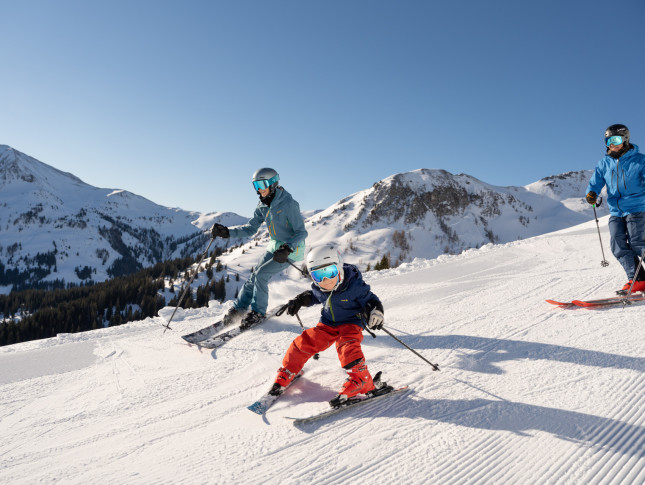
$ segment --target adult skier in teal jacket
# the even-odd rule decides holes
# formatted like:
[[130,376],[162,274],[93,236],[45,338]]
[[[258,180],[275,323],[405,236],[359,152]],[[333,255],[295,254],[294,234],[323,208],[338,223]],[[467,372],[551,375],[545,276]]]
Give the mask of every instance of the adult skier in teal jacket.
[[288,260],[295,262],[304,260],[305,240],[308,234],[305,228],[299,205],[285,189],[278,185],[279,174],[271,168],[261,168],[254,173],[252,183],[260,199],[253,216],[245,225],[233,228],[228,228],[220,224],[213,224],[212,237],[235,238],[253,236],[262,224],[266,223],[271,240],[266,252],[258,262],[253,272],[242,288],[233,306],[224,318],[225,323],[230,323],[237,316],[244,312],[250,306],[251,310],[244,318],[242,324],[247,326],[259,322],[265,317],[268,304],[268,283],[271,278],[289,266]]
[[645,272],[641,271],[635,275],[639,262],[645,248],[645,155],[640,153],[638,146],[630,143],[630,133],[625,125],[617,124],[609,127],[605,133],[606,154],[598,163],[587,188],[586,201],[595,206],[598,200],[598,195],[605,186],[607,187],[607,202],[611,216],[609,222],[612,252],[623,267],[629,280],[618,293],[626,293],[632,288],[632,292],[645,291]]

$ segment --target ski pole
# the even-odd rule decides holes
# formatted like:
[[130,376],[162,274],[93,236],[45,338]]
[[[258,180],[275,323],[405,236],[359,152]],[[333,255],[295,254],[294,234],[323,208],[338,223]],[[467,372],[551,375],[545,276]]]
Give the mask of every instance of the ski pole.
[[[381,327],[381,329],[398,342],[423,360],[427,363],[432,367],[434,371],[440,371],[438,364],[434,364],[429,361],[424,357],[412,348],[410,347],[401,340],[394,335],[384,327]],[[366,324],[366,319],[365,315],[361,312],[360,316],[363,327],[375,338],[376,336],[371,332]]]
[[287,263],[291,265],[293,267],[300,273],[304,276],[308,276],[307,275],[306,271],[300,268],[299,268],[294,264],[291,261],[287,260]]
[[[287,303],[276,312],[276,315],[279,316],[283,314],[288,308],[288,303]],[[300,325],[303,329],[304,330],[305,328],[300,318],[298,313],[294,313],[297,318]],[[317,361],[320,357],[319,353],[317,353],[312,357]]]
[[597,216],[596,207],[596,206],[600,206],[601,202],[602,202],[602,198],[599,198],[599,202],[598,203],[593,205],[594,217],[596,222],[597,228],[603,259],[601,262],[601,266],[606,268],[609,264],[606,260],[605,258],[599,226],[599,221]]
[[202,255],[200,259],[196,270],[186,288],[181,296],[179,301],[169,320],[166,325],[162,325],[165,329],[163,333],[165,334],[165,331],[169,329],[172,330],[169,326],[175,314],[187,293],[190,289],[192,283],[199,271],[199,269],[212,244],[216,238],[212,238],[208,246]]
[[380,328],[394,339],[405,347],[430,365],[432,366],[434,371],[438,371],[440,370],[437,364],[434,364],[429,361],[416,351],[410,347],[390,332],[384,327]]

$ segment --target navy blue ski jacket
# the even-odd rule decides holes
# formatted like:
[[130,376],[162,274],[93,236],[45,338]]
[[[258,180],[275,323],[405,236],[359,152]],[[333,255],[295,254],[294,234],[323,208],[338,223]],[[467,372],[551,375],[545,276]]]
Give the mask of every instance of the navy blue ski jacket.
[[340,285],[337,289],[330,292],[323,292],[316,284],[312,283],[312,297],[310,306],[316,303],[322,303],[324,306],[321,312],[321,323],[334,327],[348,323],[355,324],[362,327],[360,314],[364,309],[377,307],[382,309],[382,304],[376,295],[370,290],[370,286],[364,281],[360,272],[356,266],[349,264],[343,264],[344,276]]

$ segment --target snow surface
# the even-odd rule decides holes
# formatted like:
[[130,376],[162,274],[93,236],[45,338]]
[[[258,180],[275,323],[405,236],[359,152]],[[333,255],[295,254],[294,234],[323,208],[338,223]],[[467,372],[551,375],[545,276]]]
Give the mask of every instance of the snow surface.
[[[325,410],[345,378],[333,347],[305,366],[305,374],[265,416],[257,416],[245,408],[268,389],[289,343],[301,331],[296,318],[278,317],[210,352],[185,344],[179,336],[205,326],[223,314],[227,305],[211,304],[211,308],[178,311],[170,331],[164,332],[161,325],[174,309],[164,308],[161,317],[125,325],[0,348],[0,475],[2,483],[279,483],[283,484],[386,483],[645,483],[645,342],[642,305],[598,310],[555,308],[543,300],[606,297],[625,282],[623,271],[614,259],[603,269],[594,221],[559,232],[430,260],[418,259],[392,270],[365,275],[385,305],[387,328],[442,369],[439,373],[381,331],[375,340],[365,334],[364,349],[371,372],[382,370],[389,384],[410,386],[413,391],[297,429],[285,416],[302,417]],[[292,276],[272,280],[270,307],[283,302],[308,286],[306,280]],[[305,327],[316,323],[320,306],[300,311]],[[609,241],[606,218],[602,218],[603,239]]]

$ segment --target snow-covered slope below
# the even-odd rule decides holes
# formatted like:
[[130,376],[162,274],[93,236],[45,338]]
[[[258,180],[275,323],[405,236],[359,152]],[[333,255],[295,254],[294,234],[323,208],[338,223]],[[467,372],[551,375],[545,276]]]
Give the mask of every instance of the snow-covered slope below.
[[[387,329],[442,368],[439,373],[381,331],[375,340],[366,334],[363,344],[370,370],[382,370],[388,383],[411,386],[411,393],[354,410],[298,430],[286,417],[305,416],[324,409],[344,380],[333,346],[305,366],[305,374],[263,418],[244,409],[269,387],[289,343],[301,330],[293,316],[278,317],[210,352],[186,345],[179,336],[207,325],[226,311],[222,306],[178,312],[172,331],[163,332],[161,317],[121,326],[0,348],[0,451],[4,483],[68,482],[75,483],[353,483],[645,483],[645,341],[642,336],[642,304],[603,310],[564,310],[544,303],[545,298],[568,299],[607,296],[624,283],[623,271],[615,261],[602,269],[594,221],[559,232],[431,260],[417,260],[394,269],[365,276],[384,303]],[[282,303],[307,287],[306,280],[287,275],[272,279],[270,306]],[[319,306],[300,311],[305,327],[316,324]],[[607,220],[602,218],[603,238],[608,242]],[[173,308],[161,312],[166,319]]]

